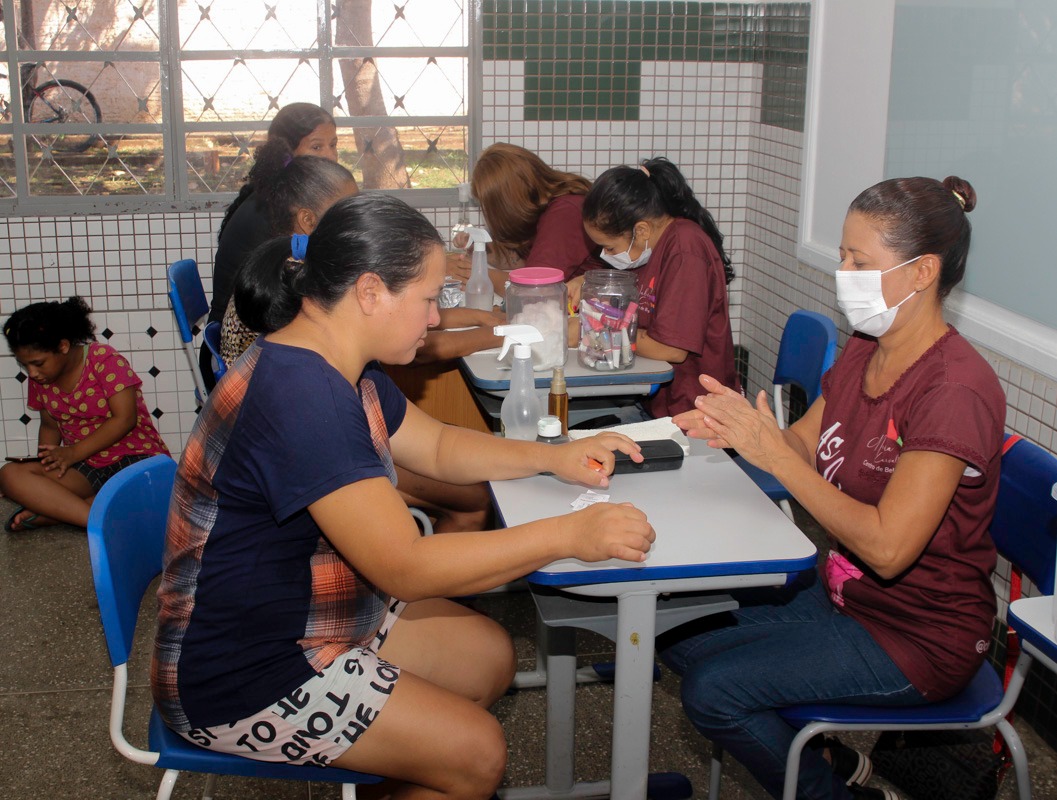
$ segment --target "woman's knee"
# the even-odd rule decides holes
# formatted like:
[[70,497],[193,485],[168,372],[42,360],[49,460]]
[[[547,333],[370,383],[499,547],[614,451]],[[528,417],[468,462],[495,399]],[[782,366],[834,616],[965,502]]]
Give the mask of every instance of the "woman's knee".
[[501,726],[495,718],[489,715],[489,725],[483,725],[475,739],[473,747],[466,749],[464,763],[459,771],[464,777],[466,782],[465,789],[467,797],[490,798],[495,792],[502,780],[506,769],[508,750],[507,743]]
[[744,673],[713,668],[708,662],[694,664],[684,675],[681,687],[681,700],[685,713],[697,730],[707,735],[729,728],[732,720],[742,717],[750,712],[745,701]]
[[486,636],[487,644],[479,650],[488,661],[484,672],[489,680],[482,684],[480,696],[471,699],[486,707],[489,706],[506,693],[513,681],[516,671],[516,655],[513,642],[508,632],[492,620],[485,618],[489,624]]

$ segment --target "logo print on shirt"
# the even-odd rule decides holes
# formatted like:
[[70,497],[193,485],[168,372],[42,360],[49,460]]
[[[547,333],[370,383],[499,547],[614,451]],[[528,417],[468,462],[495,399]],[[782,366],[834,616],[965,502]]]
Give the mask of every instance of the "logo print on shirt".
[[894,466],[899,454],[899,450],[902,446],[902,440],[896,428],[894,421],[890,416],[887,425],[886,434],[869,439],[866,446],[873,453],[872,460],[868,458],[863,460],[862,467],[877,473],[883,473],[889,475],[894,471]]
[[[844,456],[840,454],[844,441],[843,437],[836,435],[842,424],[838,421],[821,434],[816,450],[816,460],[822,468],[821,473],[827,481],[834,484],[834,476],[844,461]],[[841,488],[840,483],[836,482],[837,489]]]
[[[655,309],[656,299],[655,280],[655,276],[650,279],[649,284],[640,291],[638,313],[641,315],[640,320],[644,321],[649,319]],[[644,323],[640,321],[640,326],[645,327]]]
[[891,417],[888,422],[888,428],[885,436],[896,443],[900,448],[903,446],[903,442],[895,426],[894,420]]

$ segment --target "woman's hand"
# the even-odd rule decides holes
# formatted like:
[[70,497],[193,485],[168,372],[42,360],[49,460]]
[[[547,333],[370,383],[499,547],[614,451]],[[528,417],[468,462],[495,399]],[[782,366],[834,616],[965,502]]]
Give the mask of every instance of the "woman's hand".
[[451,252],[446,254],[446,275],[461,281],[464,285],[470,276],[472,264],[469,256],[464,252]]
[[635,562],[644,561],[656,537],[656,533],[643,512],[629,503],[596,503],[581,510],[570,514],[563,518],[571,528],[568,538],[573,548],[575,557],[586,562],[594,562],[615,558]]
[[673,422],[685,431],[690,437],[704,440],[713,448],[733,448],[753,465],[772,472],[771,461],[788,447],[767,400],[766,392],[761,390],[757,395],[755,408],[744,396],[709,376],[701,374],[699,381],[708,394],[695,398],[695,408],[674,417]]
[[568,317],[567,322],[567,328],[568,342],[571,347],[578,347],[581,339],[581,321],[579,315],[573,315]]
[[582,288],[586,277],[582,275],[577,277],[573,278],[566,282],[568,294],[569,304],[574,311],[578,310],[582,294]]
[[39,444],[38,453],[41,457],[41,464],[45,471],[58,470],[57,477],[62,478],[68,469],[80,460],[75,457],[72,448],[60,445],[48,444]]
[[605,432],[561,445],[546,445],[553,452],[554,458],[547,468],[560,478],[592,486],[607,487],[614,465],[613,451],[618,450],[627,454],[637,463],[643,461],[639,445],[627,436],[613,432]]

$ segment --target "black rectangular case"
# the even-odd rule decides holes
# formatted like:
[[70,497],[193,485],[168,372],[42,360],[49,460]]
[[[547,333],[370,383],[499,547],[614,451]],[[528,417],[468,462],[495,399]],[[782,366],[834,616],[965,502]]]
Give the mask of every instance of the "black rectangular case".
[[684,454],[681,446],[672,439],[638,441],[644,461],[640,463],[635,462],[627,455],[619,451],[615,452],[615,462],[613,474],[635,473],[679,469],[682,465]]

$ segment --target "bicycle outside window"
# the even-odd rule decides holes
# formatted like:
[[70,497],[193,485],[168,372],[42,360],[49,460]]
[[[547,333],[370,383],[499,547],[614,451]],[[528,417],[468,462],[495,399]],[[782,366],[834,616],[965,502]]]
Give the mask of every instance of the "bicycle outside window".
[[285,104],[297,101],[315,102],[333,113],[339,128],[339,160],[353,170],[361,187],[394,190],[418,206],[453,205],[455,185],[468,179],[469,163],[480,137],[468,100],[477,92],[478,0],[269,0],[155,0],[0,0],[0,213],[29,214],[211,209],[224,207],[243,182],[272,116]]

